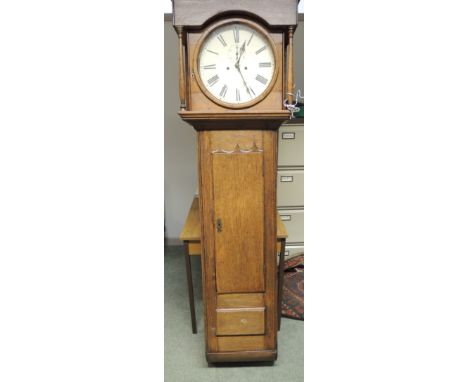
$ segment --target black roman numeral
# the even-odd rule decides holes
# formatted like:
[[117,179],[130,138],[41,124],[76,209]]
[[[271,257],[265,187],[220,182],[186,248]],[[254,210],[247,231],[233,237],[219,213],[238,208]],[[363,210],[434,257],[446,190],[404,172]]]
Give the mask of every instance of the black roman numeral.
[[236,88],[236,101],[239,102],[240,102],[241,98],[240,100],[240,93],[238,88]]
[[224,98],[226,94],[228,89],[227,85],[224,85],[222,88],[220,93],[219,94],[221,98]]
[[202,66],[202,69],[216,69],[216,64],[209,64],[211,65],[206,65]]
[[255,52],[257,55],[262,52],[262,51],[266,49],[266,45],[263,46],[263,47],[259,49]]
[[262,76],[261,75],[257,75],[256,78],[256,80],[260,82],[264,85],[268,82],[268,80]]
[[236,25],[233,30],[234,38],[235,42],[238,43],[239,43],[239,31]]
[[219,77],[220,76],[216,75],[212,77],[207,81],[210,86],[213,86],[217,81],[218,83],[219,78]]
[[252,88],[249,86],[249,89],[251,93],[255,96],[256,95]]
[[227,44],[221,34],[218,34],[217,37],[218,39],[224,47],[227,45]]
[[260,62],[259,65],[259,67],[271,67],[271,62]]
[[218,53],[213,51],[209,49],[206,49],[207,51],[216,55],[218,55]]

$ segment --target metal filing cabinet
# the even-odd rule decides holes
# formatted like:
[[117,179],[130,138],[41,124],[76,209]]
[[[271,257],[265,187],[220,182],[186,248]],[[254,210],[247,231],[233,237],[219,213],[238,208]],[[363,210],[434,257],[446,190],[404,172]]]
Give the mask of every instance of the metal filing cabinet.
[[303,119],[294,119],[284,123],[279,130],[278,141],[278,162],[277,185],[277,204],[278,212],[288,232],[288,237],[286,241],[285,260],[304,253],[304,128]]
[[277,206],[284,208],[293,206],[294,207],[303,207],[304,201],[304,169],[298,170],[281,169],[278,171],[277,182]]

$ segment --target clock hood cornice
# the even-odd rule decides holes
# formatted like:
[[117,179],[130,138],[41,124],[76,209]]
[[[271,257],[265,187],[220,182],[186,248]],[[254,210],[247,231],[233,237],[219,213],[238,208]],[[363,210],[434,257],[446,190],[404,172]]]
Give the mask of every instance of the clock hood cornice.
[[299,0],[232,0],[228,1],[212,0],[172,0],[173,10],[173,25],[176,27],[197,28],[201,28],[210,20],[221,15],[236,14],[254,15],[258,18],[262,19],[267,25],[273,28],[286,28],[290,26],[296,26],[298,22],[298,14],[297,12]]
[[195,112],[187,111],[180,111],[179,114],[183,120],[192,126],[196,131],[207,130],[237,130],[241,129],[248,130],[256,130],[260,129],[271,130],[277,130],[283,122],[290,119],[290,112],[286,110],[278,110],[280,111],[261,112],[263,113],[242,111],[238,112],[234,111],[226,113]]

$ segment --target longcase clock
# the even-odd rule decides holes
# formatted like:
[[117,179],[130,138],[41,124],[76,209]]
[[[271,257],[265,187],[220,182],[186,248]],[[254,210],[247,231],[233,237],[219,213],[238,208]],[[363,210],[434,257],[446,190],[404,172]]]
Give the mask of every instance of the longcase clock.
[[276,259],[276,192],[277,128],[291,115],[283,104],[293,90],[292,61],[292,37],[297,24],[297,0],[173,0],[173,23],[179,37],[179,70],[180,116],[197,130],[202,252],[202,264],[206,357],[209,362],[244,361],[272,361],[277,358],[278,296],[278,279]]

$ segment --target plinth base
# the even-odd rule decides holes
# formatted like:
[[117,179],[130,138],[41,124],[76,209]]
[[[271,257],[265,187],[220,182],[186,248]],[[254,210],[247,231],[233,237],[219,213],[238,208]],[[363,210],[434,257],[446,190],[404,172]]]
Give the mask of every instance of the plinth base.
[[206,353],[206,358],[208,362],[246,362],[250,361],[254,362],[265,361],[275,361],[277,358],[277,350],[260,350],[258,351],[251,351],[229,352]]

